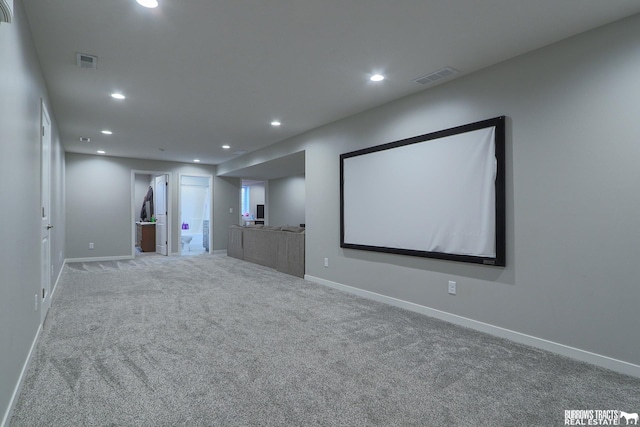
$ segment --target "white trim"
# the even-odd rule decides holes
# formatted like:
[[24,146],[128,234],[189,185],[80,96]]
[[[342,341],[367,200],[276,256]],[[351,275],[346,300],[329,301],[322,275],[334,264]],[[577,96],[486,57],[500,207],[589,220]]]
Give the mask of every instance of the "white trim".
[[62,271],[63,271],[67,261],[68,260],[64,259],[62,264],[55,282],[51,292],[51,298],[53,298],[55,291],[56,290],[61,277]]
[[96,257],[74,258],[69,258],[65,259],[65,263],[82,262],[114,261],[135,259],[134,256],[127,255],[125,256],[116,256]]
[[309,281],[380,302],[405,309],[496,336],[575,359],[624,374],[640,378],[640,366],[627,362],[547,340],[453,314],[380,294],[305,274],[304,278]]
[[9,423],[13,414],[14,408],[22,389],[26,373],[31,363],[33,354],[40,336],[42,329],[42,325],[40,324],[37,331],[28,354],[20,374],[12,395],[10,401],[1,423],[0,422],[0,427],[8,426]]
[[[0,425],[0,427],[5,427],[11,419],[17,399],[21,392],[23,385],[25,375],[31,363],[34,350],[35,349],[40,336],[40,334],[43,329],[42,324],[40,324],[35,336],[25,362],[22,369],[17,383],[9,403],[9,405]],[[52,303],[54,294],[59,284],[62,273],[67,262],[67,259],[64,259],[52,289],[50,297]]]

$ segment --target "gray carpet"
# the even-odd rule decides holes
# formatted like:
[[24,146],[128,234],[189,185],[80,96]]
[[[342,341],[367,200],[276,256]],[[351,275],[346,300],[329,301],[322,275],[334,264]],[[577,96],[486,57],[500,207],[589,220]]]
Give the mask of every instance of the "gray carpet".
[[10,426],[521,426],[563,426],[565,409],[619,409],[630,413],[640,410],[640,379],[629,377],[325,287],[230,257],[205,255],[192,257],[145,257],[131,261],[68,264],[65,269]]

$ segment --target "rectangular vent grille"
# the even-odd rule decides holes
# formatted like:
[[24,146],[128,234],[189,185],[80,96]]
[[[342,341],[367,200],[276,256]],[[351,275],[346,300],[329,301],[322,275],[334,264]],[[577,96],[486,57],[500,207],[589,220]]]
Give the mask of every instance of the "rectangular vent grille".
[[76,53],[77,65],[78,67],[86,69],[97,69],[97,62],[98,58],[96,56],[85,54],[80,53]]
[[454,75],[459,73],[459,71],[451,67],[446,67],[439,70],[424,76],[417,78],[413,82],[424,85],[429,85],[441,80],[446,79]]

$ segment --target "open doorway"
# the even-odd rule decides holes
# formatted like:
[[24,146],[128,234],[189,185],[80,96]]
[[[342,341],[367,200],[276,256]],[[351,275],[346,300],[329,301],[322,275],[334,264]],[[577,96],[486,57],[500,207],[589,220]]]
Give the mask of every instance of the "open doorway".
[[180,235],[180,255],[196,255],[209,253],[211,246],[211,182],[212,176],[180,175],[180,180],[179,199],[181,232]]
[[132,252],[133,257],[139,256],[158,255],[168,256],[170,246],[170,218],[169,173],[165,172],[143,171],[132,171],[132,239],[133,243]]
[[240,211],[242,216],[241,221],[241,225],[264,225],[268,224],[267,215],[266,204],[267,182],[259,180],[251,180],[243,179],[241,187],[241,202]]

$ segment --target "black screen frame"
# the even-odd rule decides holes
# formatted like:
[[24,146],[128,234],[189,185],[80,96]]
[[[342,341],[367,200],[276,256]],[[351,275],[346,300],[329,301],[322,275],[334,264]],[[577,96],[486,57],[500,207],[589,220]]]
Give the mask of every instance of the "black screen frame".
[[[414,256],[502,267],[506,266],[506,160],[505,147],[506,143],[505,130],[506,116],[499,116],[493,118],[463,125],[414,137],[388,143],[346,153],[340,155],[340,248],[351,249]],[[349,158],[424,142],[482,129],[495,126],[495,136],[494,145],[496,161],[495,198],[495,257],[488,257],[416,250],[365,245],[345,242],[344,199],[344,161]]]

